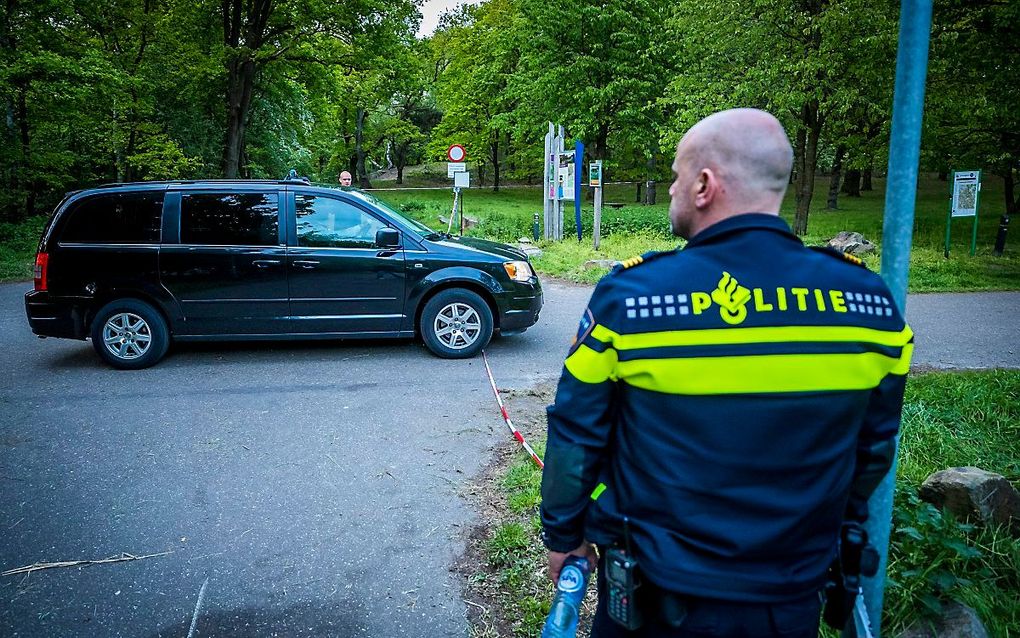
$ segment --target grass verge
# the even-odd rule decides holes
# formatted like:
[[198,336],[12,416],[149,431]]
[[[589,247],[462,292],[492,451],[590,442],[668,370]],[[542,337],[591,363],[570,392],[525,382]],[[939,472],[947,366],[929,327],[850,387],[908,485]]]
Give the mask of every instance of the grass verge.
[[[974,372],[935,372],[914,375],[909,380],[905,402],[883,625],[884,631],[894,636],[915,622],[930,622],[945,603],[953,599],[974,608],[994,638],[1012,638],[1020,624],[1020,542],[1001,528],[988,528],[957,520],[918,499],[917,488],[930,473],[953,466],[974,465],[1003,475],[1016,484],[1020,479],[1020,466],[1015,443],[1020,439],[1020,370],[994,370]],[[509,444],[502,446],[481,483],[484,525],[475,530],[465,561],[469,597],[486,612],[471,615],[475,636],[535,636],[539,633],[552,596],[552,587],[545,575],[545,555],[539,537],[538,509],[541,474],[528,458]],[[553,399],[554,387],[550,383],[508,398],[509,411],[528,439],[542,450],[545,425],[544,406]],[[582,621],[586,623],[595,605],[591,588]]]
[[[948,202],[948,183],[926,176],[918,182],[909,285],[912,292],[1020,290],[1020,253],[1010,244],[1001,258],[991,253],[999,223],[997,209],[1001,207],[1003,184],[997,178],[987,177],[981,200],[988,204],[978,222],[977,254],[970,256],[971,219],[954,219],[950,258],[944,258],[945,227]],[[565,241],[539,243],[545,254],[534,262],[541,273],[579,282],[593,283],[606,273],[607,269],[584,269],[584,261],[596,259],[622,259],[653,250],[674,249],[680,242],[670,234],[668,226],[668,195],[661,184],[659,204],[652,206],[633,204],[632,186],[611,185],[606,188],[605,201],[618,203],[621,208],[604,207],[602,225],[603,240],[599,252],[592,249],[593,206],[585,200],[582,207],[582,242],[576,242],[576,225],[572,208],[566,211],[564,225]],[[808,233],[803,239],[807,245],[822,245],[842,230],[860,232],[879,247],[864,260],[875,271],[880,267],[885,180],[875,180],[875,189],[855,198],[841,196],[838,210],[825,210],[829,178],[819,178],[816,182]],[[467,233],[510,243],[532,235],[533,214],[542,212],[541,189],[537,188],[506,188],[497,193],[487,189],[471,189],[464,193],[466,215],[480,221]],[[435,228],[439,217],[448,215],[453,198],[449,190],[383,190],[374,194]],[[794,212],[793,192],[788,192],[780,213],[790,223]]]
[[0,282],[28,280],[32,278],[35,256],[42,230],[47,220],[46,216],[37,216],[15,224],[9,223],[0,223]]
[[[978,220],[978,254],[970,256],[971,219],[954,219],[950,259],[943,257],[948,190],[948,184],[926,176],[919,181],[909,282],[910,292],[1020,290],[1020,252],[1015,247],[1015,238],[1001,258],[990,253],[997,230],[1003,187],[1001,180],[988,176],[982,194],[986,212]],[[608,271],[603,268],[584,268],[585,261],[597,259],[623,259],[653,250],[668,250],[679,245],[668,229],[668,196],[665,185],[660,185],[660,203],[653,206],[634,204],[634,186],[612,185],[606,187],[605,200],[621,206],[604,208],[602,224],[603,238],[599,252],[592,249],[593,210],[586,200],[582,207],[582,242],[575,241],[576,226],[572,208],[567,211],[564,222],[566,241],[538,243],[545,253],[534,262],[541,273],[583,283],[594,283]],[[533,216],[542,212],[541,187],[507,187],[496,193],[486,188],[472,188],[463,193],[465,215],[479,221],[467,234],[510,243],[532,235]],[[822,245],[841,230],[856,230],[880,247],[864,259],[874,271],[880,266],[885,180],[876,180],[874,191],[863,192],[860,198],[841,197],[839,210],[825,210],[828,178],[817,179],[808,233],[803,239],[809,245]],[[17,224],[0,224],[0,281],[30,279],[34,252],[45,218],[36,217]],[[374,193],[388,203],[435,229],[447,227],[438,220],[449,215],[453,195],[448,188],[425,190],[400,190],[385,188]],[[431,184],[444,181],[436,165],[410,171],[408,185]],[[792,222],[794,206],[792,193],[788,193],[781,211],[784,218]]]

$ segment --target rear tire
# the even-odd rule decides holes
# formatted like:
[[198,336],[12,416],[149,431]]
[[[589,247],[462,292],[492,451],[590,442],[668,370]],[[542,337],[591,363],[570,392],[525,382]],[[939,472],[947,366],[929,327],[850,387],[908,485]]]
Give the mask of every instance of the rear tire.
[[114,368],[135,370],[152,366],[164,356],[169,346],[169,335],[166,322],[162,315],[149,304],[139,300],[126,298],[112,301],[101,308],[94,317],[90,330],[93,346],[101,358]]
[[442,358],[459,359],[474,357],[488,344],[493,334],[493,320],[492,313],[487,303],[477,294],[468,290],[456,288],[442,291],[428,301],[423,310],[419,325],[420,333],[427,348],[434,354]]

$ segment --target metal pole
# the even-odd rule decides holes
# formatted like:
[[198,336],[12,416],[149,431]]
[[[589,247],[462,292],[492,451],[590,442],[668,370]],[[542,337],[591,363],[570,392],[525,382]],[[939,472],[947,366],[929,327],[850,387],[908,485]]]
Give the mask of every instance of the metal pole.
[[554,123],[548,122],[548,131],[545,137],[545,142],[543,196],[543,212],[544,234],[545,239],[551,239],[552,224],[551,223],[553,205],[551,191],[555,181],[555,171],[552,156],[553,151]]
[[[886,194],[882,252],[881,274],[901,311],[905,312],[908,276],[919,164],[920,145],[932,10],[932,0],[902,0]],[[895,459],[893,466],[869,501],[869,517],[865,527],[871,541],[879,553],[879,568],[875,578],[864,578],[863,595],[873,626],[874,635],[879,637],[891,523],[896,467]]]

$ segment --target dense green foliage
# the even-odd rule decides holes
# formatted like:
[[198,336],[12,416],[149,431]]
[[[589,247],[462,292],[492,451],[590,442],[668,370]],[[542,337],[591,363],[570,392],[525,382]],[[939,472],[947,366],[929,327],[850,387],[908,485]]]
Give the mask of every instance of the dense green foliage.
[[[667,179],[674,144],[695,120],[717,109],[738,105],[768,108],[783,120],[797,149],[794,228],[806,234],[817,170],[832,170],[833,188],[826,203],[837,207],[841,175],[851,199],[884,167],[893,83],[899,2],[852,0],[699,0],[487,0],[445,14],[436,33],[422,40],[413,37],[420,18],[416,0],[198,0],[117,0],[108,4],[85,0],[12,0],[0,7],[0,93],[7,121],[0,139],[0,220],[15,221],[48,211],[66,190],[117,180],[213,177],[281,177],[292,168],[321,182],[334,182],[340,169],[351,170],[363,187],[377,169],[395,169],[399,184],[405,166],[440,159],[451,141],[466,144],[477,184],[533,183],[540,178],[542,140],[549,120],[564,124],[568,137],[586,140],[590,157],[605,159],[607,180]],[[1020,4],[938,0],[935,6],[923,160],[927,169],[982,168],[1005,179],[1000,198],[983,198],[987,209],[1015,213],[1020,196],[1013,187],[1020,164],[1017,49]]]
[[[1016,484],[1020,479],[1014,444],[1020,435],[1020,371],[995,370],[979,372],[945,372],[916,375],[909,379],[905,401],[897,485],[882,629],[883,634],[897,635],[913,623],[932,621],[945,603],[956,600],[974,608],[993,638],[1010,638],[1020,624],[1020,543],[1004,529],[959,521],[917,498],[917,487],[932,472],[958,465],[975,465],[1006,476]],[[506,494],[508,511],[496,526],[487,550],[495,581],[513,583],[519,595],[499,595],[498,600],[509,607],[506,616],[521,619],[514,627],[515,635],[538,635],[553,593],[543,570],[546,558],[539,541],[537,508],[540,501],[540,472],[523,452],[505,474],[502,486]],[[822,635],[834,636],[839,634],[827,629]]]
[[357,166],[359,154],[383,155],[389,141],[393,154],[417,140],[413,127],[430,124],[422,115],[424,86],[413,81],[420,58],[413,36],[419,17],[411,0],[351,0],[340,3],[322,0],[200,0],[117,0],[108,4],[84,0],[9,1],[0,8],[0,96],[7,116],[0,142],[0,220],[16,220],[47,212],[66,191],[103,182],[225,176],[282,177],[289,168],[335,181],[338,168]]

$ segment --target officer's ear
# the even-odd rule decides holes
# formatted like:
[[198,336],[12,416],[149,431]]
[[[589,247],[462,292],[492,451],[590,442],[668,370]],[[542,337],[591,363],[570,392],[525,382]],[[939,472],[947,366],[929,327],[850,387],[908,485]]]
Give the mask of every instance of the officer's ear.
[[696,183],[695,198],[695,205],[698,209],[709,207],[715,198],[719,188],[718,178],[710,168],[704,168],[699,171]]

